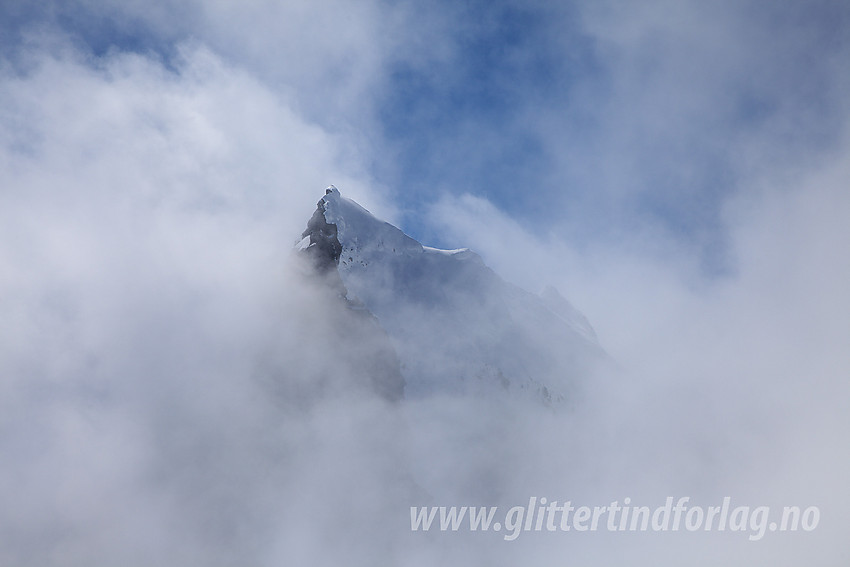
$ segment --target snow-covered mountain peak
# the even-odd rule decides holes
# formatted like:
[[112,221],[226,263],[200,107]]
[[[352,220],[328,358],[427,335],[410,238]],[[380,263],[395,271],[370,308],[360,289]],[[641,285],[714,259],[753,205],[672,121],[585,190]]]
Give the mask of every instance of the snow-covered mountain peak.
[[438,393],[462,392],[489,395],[505,391],[512,397],[538,398],[550,404],[569,399],[577,381],[591,363],[605,356],[588,321],[553,288],[537,296],[505,282],[486,265],[478,254],[466,248],[443,250],[424,246],[396,227],[375,217],[359,204],[342,196],[336,187],[329,186],[304,231],[299,247],[318,260],[316,264],[326,269],[336,268],[350,301],[361,304],[373,314],[388,335],[401,361],[406,384],[405,395],[413,397]]
[[[385,262],[391,257],[441,256],[452,261],[463,261],[484,264],[479,255],[467,248],[444,250],[423,245],[396,227],[375,217],[372,213],[353,200],[343,197],[335,186],[330,185],[321,199],[308,229],[303,233],[301,247],[320,246],[339,267],[341,272],[357,271],[375,262]],[[326,242],[329,237],[333,242]]]
[[319,207],[323,209],[325,221],[337,227],[337,238],[343,249],[349,252],[360,251],[392,250],[394,252],[423,253],[423,246],[394,226],[378,219],[367,210],[354,201],[343,197],[335,186],[331,185],[326,189],[326,193],[319,203]]

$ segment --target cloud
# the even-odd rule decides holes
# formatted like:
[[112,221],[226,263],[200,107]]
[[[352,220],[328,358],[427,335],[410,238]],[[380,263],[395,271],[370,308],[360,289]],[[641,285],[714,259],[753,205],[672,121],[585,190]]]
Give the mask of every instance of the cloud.
[[[562,3],[558,7],[528,3],[472,4],[465,15],[441,26],[440,45],[449,46],[449,57],[421,62],[400,61],[390,90],[385,92],[386,118],[388,145],[403,166],[398,181],[419,194],[411,199],[422,211],[443,193],[455,196],[466,193],[489,199],[529,229],[542,214],[575,241],[621,240],[624,232],[662,231],[699,260],[702,270],[719,273],[729,268],[723,203],[772,170],[802,168],[837,144],[846,118],[846,74],[840,62],[847,58],[847,47],[840,30],[847,17],[846,9],[828,1],[807,6],[781,6],[760,2],[704,4],[658,2],[629,6],[614,2]],[[410,226],[424,237],[439,239],[439,234],[411,218]]]
[[[468,196],[443,198],[431,211],[431,222],[450,240],[465,241],[506,277],[533,289],[554,281],[592,320],[603,344],[625,369],[623,377],[601,377],[592,387],[591,400],[568,429],[584,441],[570,447],[568,459],[556,448],[565,445],[559,437],[524,432],[543,441],[539,451],[555,451],[549,460],[538,454],[527,462],[545,463],[564,478],[537,476],[539,482],[581,487],[590,494],[661,494],[655,491],[689,491],[690,496],[710,500],[725,491],[737,498],[779,507],[800,501],[818,502],[825,517],[845,518],[847,504],[835,475],[850,465],[849,459],[835,451],[850,426],[836,401],[847,397],[846,362],[841,345],[850,334],[845,315],[850,305],[843,290],[850,281],[843,245],[850,237],[842,220],[850,210],[844,186],[850,155],[844,142],[838,150],[812,162],[819,165],[779,182],[772,172],[746,186],[724,208],[734,271],[723,277],[706,277],[663,232],[637,233],[631,241],[591,246],[571,243],[544,221],[528,231],[484,199]],[[832,525],[825,525],[815,541],[765,541],[759,550],[723,540],[722,549],[759,561],[814,556],[826,564],[838,564],[842,552]],[[646,540],[635,543],[649,558],[676,548],[676,542]],[[580,549],[605,562],[610,555],[591,544]],[[534,485],[535,474],[527,474],[518,485]],[[600,476],[582,479],[580,471],[590,469]],[[709,558],[723,553],[704,550]],[[633,543],[621,542],[621,551]]]
[[[0,529],[0,563],[79,564],[427,564],[464,559],[473,564],[551,564],[552,558],[621,565],[624,558],[660,565],[678,551],[698,563],[841,563],[847,460],[843,455],[847,317],[847,200],[846,79],[840,10],[825,3],[808,15],[751,5],[578,4],[572,9],[506,7],[498,18],[458,20],[450,7],[426,12],[409,5],[272,3],[183,5],[79,2],[24,16],[19,43],[7,51],[0,75]],[[414,195],[385,189],[395,180],[412,191],[438,187],[420,230],[477,250],[498,273],[534,292],[552,282],[588,316],[625,373],[590,383],[587,403],[568,414],[445,396],[394,407],[348,387],[351,359],[335,345],[333,296],[304,283],[288,252],[329,182],[385,219],[424,209]],[[820,505],[824,515],[818,531],[752,543],[737,534],[700,534],[700,538],[548,534],[508,544],[493,534],[410,534],[408,505],[517,505],[536,495],[602,505],[627,496],[654,505],[672,492],[712,505],[725,494],[751,505]],[[374,163],[392,160],[403,143],[377,128],[402,68],[437,82],[447,97],[417,100],[412,88],[397,112],[419,108],[427,120],[448,110],[434,130],[425,119],[406,131],[420,166],[391,174]],[[511,18],[524,15],[539,34],[511,44],[505,66],[471,86],[475,66],[514,29]],[[494,84],[505,99],[484,109],[473,104]],[[720,247],[724,270],[704,270],[703,255]],[[312,386],[329,377],[335,396],[318,395]],[[442,173],[429,167],[434,154],[446,157]],[[459,91],[474,108],[452,106]],[[525,74],[527,62],[550,63]]]
[[[330,387],[345,395],[349,354],[329,355],[327,342],[335,337],[333,298],[303,282],[289,252],[329,178],[370,194],[369,184],[346,171],[338,138],[308,121],[249,74],[229,66],[203,46],[186,44],[170,69],[151,57],[119,52],[95,58],[55,38],[27,54],[27,69],[4,68],[2,82],[0,229],[0,312],[0,375],[3,506],[0,527],[5,542],[2,562],[55,564],[273,562],[274,548],[300,536],[315,544],[323,525],[349,517],[354,509],[315,509],[308,496],[351,499],[370,473],[370,462],[345,457],[352,444],[377,442],[364,429],[395,430],[381,423],[385,414],[365,411],[380,401],[349,394],[345,414],[323,407],[313,415],[275,392],[310,391],[322,376],[336,378]],[[381,502],[362,501],[362,510],[381,508]],[[316,553],[318,546],[306,543],[302,549]],[[343,419],[351,437],[338,430]]]

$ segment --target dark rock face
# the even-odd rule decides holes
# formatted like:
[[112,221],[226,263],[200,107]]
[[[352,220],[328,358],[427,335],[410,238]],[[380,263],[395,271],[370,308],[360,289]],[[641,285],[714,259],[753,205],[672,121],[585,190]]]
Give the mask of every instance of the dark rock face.
[[[341,388],[365,389],[389,401],[396,401],[403,398],[405,384],[398,356],[387,334],[375,316],[358,301],[348,298],[348,293],[337,270],[342,247],[338,239],[337,225],[328,223],[325,217],[325,202],[321,199],[301,236],[310,238],[309,245],[300,252],[311,262],[304,283],[323,294],[327,293],[325,303],[329,306],[330,318],[322,323],[328,328],[325,336],[328,346],[326,357],[333,360],[335,367],[343,370],[335,377],[326,372],[316,377],[316,385],[321,390],[333,388],[335,383]],[[338,380],[344,380],[346,384],[339,384]]]
[[310,244],[305,250],[306,254],[311,258],[319,271],[325,272],[338,265],[342,247],[338,239],[338,233],[336,225],[328,223],[325,218],[325,205],[324,200],[320,200],[314,213],[308,222],[306,230],[302,233],[301,238],[310,237]]

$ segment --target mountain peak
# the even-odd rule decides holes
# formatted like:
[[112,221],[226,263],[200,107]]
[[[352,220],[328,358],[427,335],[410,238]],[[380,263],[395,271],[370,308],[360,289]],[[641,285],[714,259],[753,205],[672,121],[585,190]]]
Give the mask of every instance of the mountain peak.
[[317,208],[309,220],[306,228],[301,235],[302,239],[298,246],[302,250],[312,259],[316,267],[320,272],[324,272],[337,266],[342,248],[338,238],[338,229],[336,224],[328,222],[326,215],[329,200],[328,197],[339,196],[339,191],[333,186],[326,188],[326,195],[317,204]]
[[438,393],[461,392],[490,396],[506,391],[510,397],[533,398],[552,404],[571,398],[577,380],[586,373],[590,364],[605,356],[587,320],[552,288],[537,296],[505,282],[470,249],[442,250],[424,246],[394,226],[379,219],[357,203],[342,196],[336,187],[328,186],[304,232],[300,246],[325,270],[333,270],[344,286],[344,297],[368,310],[386,332],[401,360],[406,386],[405,395],[414,397]]

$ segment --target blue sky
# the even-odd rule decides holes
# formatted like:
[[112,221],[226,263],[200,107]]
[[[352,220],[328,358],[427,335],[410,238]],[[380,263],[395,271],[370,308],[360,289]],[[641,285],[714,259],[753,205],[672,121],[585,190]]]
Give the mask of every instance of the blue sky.
[[[254,156],[255,201],[285,185],[299,204],[313,201],[317,186],[334,183],[426,244],[450,248],[469,246],[433,214],[448,202],[469,195],[485,200],[528,232],[564,241],[591,257],[600,248],[667,262],[674,269],[711,279],[731,276],[741,267],[732,240],[740,204],[778,192],[780,186],[825,166],[843,152],[848,116],[848,9],[843,2],[820,1],[803,3],[745,2],[541,2],[325,2],[314,5],[293,1],[155,3],[78,0],[71,2],[4,3],[2,47],[8,77],[23,77],[44,57],[72,57],[94,71],[131,56],[141,57],[180,83],[190,83],[193,55],[204,50],[228,73],[245,77],[308,129],[317,128],[327,137],[330,162],[302,160],[293,169],[313,170],[313,179],[263,177],[287,165],[287,148],[266,147]],[[248,99],[220,119],[232,121],[252,109]],[[299,132],[274,133],[297,146]]]
[[[676,241],[700,258],[706,274],[731,270],[723,208],[753,175],[810,165],[837,145],[845,122],[846,81],[842,59],[847,53],[848,8],[841,2],[776,3],[772,2],[666,3],[621,4],[614,2],[378,2],[343,8],[332,3],[305,10],[298,2],[250,2],[238,9],[223,3],[154,4],[81,2],[4,3],[4,54],[13,62],[35,34],[63,35],[92,60],[130,51],[157,59],[168,68],[181,44],[202,44],[227,63],[246,72],[292,104],[304,118],[344,138],[365,177],[381,187],[403,215],[398,219],[411,234],[438,245],[457,246],[424,221],[427,209],[446,195],[473,194],[487,199],[530,229],[544,215],[549,225],[580,243],[621,240],[625,232],[650,230]],[[301,36],[287,26],[302,26]]]
[[[775,6],[771,3],[720,3],[710,8],[682,3],[668,12],[663,5],[646,4],[645,13],[618,15],[614,5],[600,17],[602,26],[636,26],[623,36],[595,33],[590,24],[595,9],[588,5],[470,3],[455,11],[462,13],[439,40],[452,43],[451,56],[418,68],[403,61],[391,67],[390,84],[381,101],[381,125],[390,144],[398,148],[399,178],[422,199],[434,199],[433,187],[483,196],[527,223],[556,207],[577,213],[561,219],[605,239],[612,224],[626,230],[650,224],[693,246],[693,253],[703,255],[708,269],[724,268],[723,206],[727,198],[739,191],[752,167],[792,167],[837,143],[843,125],[842,92],[835,83],[835,57],[846,49],[846,10],[837,3]],[[740,163],[741,144],[759,146],[761,163]],[[608,180],[610,169],[622,173]]]

